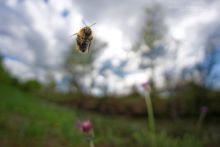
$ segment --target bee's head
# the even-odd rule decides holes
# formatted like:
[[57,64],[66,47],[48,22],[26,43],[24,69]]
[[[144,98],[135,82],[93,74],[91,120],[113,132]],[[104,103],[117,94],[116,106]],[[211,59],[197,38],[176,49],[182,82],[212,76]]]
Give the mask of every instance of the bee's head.
[[90,27],[86,27],[84,28],[85,34],[86,36],[90,36],[92,33],[92,32]]

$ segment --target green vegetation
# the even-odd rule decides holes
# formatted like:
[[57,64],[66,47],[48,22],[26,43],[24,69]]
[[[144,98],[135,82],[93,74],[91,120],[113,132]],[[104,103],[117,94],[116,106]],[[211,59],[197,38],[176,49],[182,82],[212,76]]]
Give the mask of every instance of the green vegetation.
[[59,108],[51,104],[46,103],[35,98],[25,94],[13,88],[1,85],[0,88],[1,89],[0,96],[1,103],[0,104],[0,146],[45,146],[48,144],[55,144],[51,146],[62,146],[62,143],[67,143],[66,147],[72,144],[80,144],[80,134],[75,130],[73,123],[77,117],[76,118],[76,113],[70,111],[64,108]]
[[[145,120],[132,120],[120,118],[116,119],[112,119],[111,117],[102,116],[95,114],[83,112],[73,109],[66,108],[52,104],[31,96],[9,86],[0,85],[0,135],[0,146],[23,146],[21,147],[28,146],[36,147],[43,146],[87,146],[87,143],[84,139],[82,134],[74,127],[74,123],[81,118],[91,118],[93,123],[96,136],[95,142],[97,146],[135,146],[146,146],[151,144],[151,133],[146,129]],[[167,146],[171,147],[190,146],[196,147],[202,146],[198,138],[193,135],[186,134],[182,137],[178,138],[169,137],[164,133],[156,135],[158,146]]]

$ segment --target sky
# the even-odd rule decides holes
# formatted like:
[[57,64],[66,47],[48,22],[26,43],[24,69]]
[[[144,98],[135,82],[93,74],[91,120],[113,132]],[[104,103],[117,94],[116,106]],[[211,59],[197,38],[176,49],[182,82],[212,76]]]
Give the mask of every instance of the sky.
[[[83,81],[85,88],[98,95],[103,93],[103,89],[109,93],[126,94],[130,92],[133,87],[146,81],[151,77],[151,73],[150,69],[139,66],[146,60],[142,58],[141,49],[146,50],[147,46],[142,45],[138,51],[132,50],[139,40],[143,29],[147,20],[146,9],[158,5],[160,6],[158,13],[163,15],[163,20],[158,20],[158,23],[163,22],[167,31],[160,30],[164,37],[158,41],[165,49],[166,54],[162,57],[155,60],[155,80],[159,88],[166,84],[163,75],[168,71],[172,71],[172,83],[178,81],[181,75],[182,70],[188,68],[192,67],[198,64],[207,65],[206,60],[210,58],[207,54],[207,46],[212,42],[212,48],[217,51],[215,64],[206,79],[207,83],[214,87],[220,87],[220,78],[218,74],[220,71],[220,61],[218,60],[220,47],[220,2],[216,0],[209,1],[205,0],[186,1],[188,0],[166,1],[158,0],[154,1],[150,0],[91,0],[36,0],[2,0],[0,3],[0,16],[1,20],[0,29],[0,52],[4,59],[3,63],[8,71],[13,75],[23,80],[34,78],[44,82],[50,73],[59,83],[65,74],[62,67],[66,54],[75,40],[69,36],[75,33],[83,26],[82,20],[89,24],[96,22],[96,25],[92,28],[95,37],[107,43],[107,46],[104,48],[94,64],[94,69]],[[210,82],[217,78],[216,82]],[[94,83],[95,80],[95,86],[91,88]]]

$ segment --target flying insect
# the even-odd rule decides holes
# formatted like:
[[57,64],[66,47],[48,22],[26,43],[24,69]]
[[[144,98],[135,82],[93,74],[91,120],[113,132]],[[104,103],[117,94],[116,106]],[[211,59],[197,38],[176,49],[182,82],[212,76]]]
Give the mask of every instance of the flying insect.
[[76,46],[77,50],[83,53],[89,52],[87,53],[89,53],[92,40],[93,40],[93,36],[92,32],[91,27],[97,23],[93,23],[92,25],[88,26],[84,23],[85,27],[81,28],[78,33],[73,34],[72,36],[77,35],[76,40]]

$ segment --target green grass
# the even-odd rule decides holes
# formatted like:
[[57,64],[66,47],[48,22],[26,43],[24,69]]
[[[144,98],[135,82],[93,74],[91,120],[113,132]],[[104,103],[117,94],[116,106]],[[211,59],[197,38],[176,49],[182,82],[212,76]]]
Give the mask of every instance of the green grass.
[[[65,147],[86,147],[88,144],[79,130],[74,127],[74,123],[81,118],[90,118],[94,125],[95,137],[96,135],[95,142],[96,146],[103,147],[111,146],[112,147],[121,147],[125,146],[130,147],[143,147],[150,146],[152,141],[151,133],[146,129],[146,120],[123,119],[125,118],[111,117],[105,116],[87,112],[82,112],[78,110],[62,107],[24,93],[12,87],[0,85],[0,146],[3,147]],[[168,136],[166,133],[157,133],[156,137],[157,147],[198,147],[202,146],[200,139],[194,135],[186,134],[182,137],[176,138]]]
[[34,146],[47,146],[47,144],[55,144],[51,146],[63,146],[63,142],[66,146],[70,146],[75,144],[80,145],[82,141],[82,135],[74,128],[74,124],[77,118],[76,113],[65,108],[59,108],[58,106],[52,105],[30,96],[22,93],[14,88],[1,86],[0,87],[1,90],[0,95],[0,146],[29,146],[30,144]]

